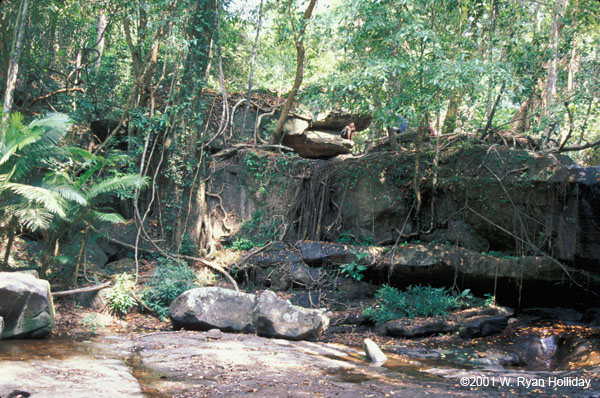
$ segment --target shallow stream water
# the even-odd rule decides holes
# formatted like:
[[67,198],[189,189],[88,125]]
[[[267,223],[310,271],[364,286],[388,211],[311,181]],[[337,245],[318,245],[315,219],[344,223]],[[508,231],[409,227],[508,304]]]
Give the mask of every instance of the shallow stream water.
[[406,346],[398,343],[382,347],[390,359],[383,367],[375,367],[366,362],[363,351],[339,345],[264,339],[254,336],[224,334],[223,340],[212,341],[201,332],[165,332],[146,335],[121,335],[97,337],[88,339],[61,337],[44,340],[0,340],[0,397],[6,398],[19,391],[30,393],[33,398],[56,397],[66,398],[93,397],[148,397],[271,396],[315,396],[317,392],[323,396],[358,396],[372,390],[374,396],[390,396],[410,391],[410,396],[525,396],[590,397],[600,396],[600,338],[581,337],[574,333],[557,336],[517,336],[511,341],[481,339],[467,346],[456,347],[450,342],[433,347]]

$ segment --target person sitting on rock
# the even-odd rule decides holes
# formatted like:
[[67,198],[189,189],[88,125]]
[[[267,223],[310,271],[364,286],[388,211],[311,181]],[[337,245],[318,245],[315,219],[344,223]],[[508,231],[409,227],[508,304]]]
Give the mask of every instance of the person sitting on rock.
[[353,121],[351,123],[343,128],[341,132],[341,137],[345,139],[353,140],[354,135],[356,131],[355,125]]
[[403,116],[399,116],[399,121],[398,126],[396,130],[396,133],[401,133],[407,130],[408,126],[408,122],[407,121]]

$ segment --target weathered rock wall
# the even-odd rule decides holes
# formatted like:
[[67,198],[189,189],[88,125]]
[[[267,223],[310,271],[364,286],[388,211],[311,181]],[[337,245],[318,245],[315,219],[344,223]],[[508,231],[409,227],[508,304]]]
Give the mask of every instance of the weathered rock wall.
[[409,240],[449,243],[480,252],[496,252],[517,257],[529,255],[551,255],[574,266],[597,272],[600,261],[600,229],[596,216],[600,191],[596,184],[598,169],[578,167],[565,157],[536,155],[527,151],[465,144],[440,152],[438,167],[435,166],[435,147],[425,148],[420,159],[419,188],[421,203],[417,201],[414,186],[415,154],[411,151],[375,153],[369,155],[338,157],[328,161],[303,159],[295,156],[253,152],[243,152],[222,161],[226,165],[213,174],[210,184],[210,192],[220,192],[220,198],[209,197],[215,237],[224,243],[231,243],[242,237],[256,242],[283,239],[308,239],[363,244],[391,245]]

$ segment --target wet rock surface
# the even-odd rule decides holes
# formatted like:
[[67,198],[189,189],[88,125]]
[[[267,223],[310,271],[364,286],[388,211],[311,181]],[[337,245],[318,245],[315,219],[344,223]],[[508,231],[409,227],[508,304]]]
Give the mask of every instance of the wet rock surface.
[[[399,339],[392,345],[380,345],[389,360],[381,367],[372,367],[362,350],[336,344],[261,338],[254,335],[187,331],[100,337],[84,340],[53,339],[40,341],[0,341],[0,397],[16,390],[27,392],[33,397],[49,397],[62,396],[72,398],[105,397],[255,397],[355,397],[390,397],[397,396],[420,397],[499,397],[503,396],[588,397],[600,392],[599,359],[574,369],[563,367],[551,371],[547,368],[537,370],[522,368],[522,358],[514,353],[523,348],[519,345],[511,352],[487,339],[474,339],[470,347],[459,347],[454,340],[405,347]],[[518,379],[523,381],[546,380],[550,377],[589,380],[591,387],[571,386],[532,388],[517,384]],[[494,381],[496,385],[475,385],[483,377]],[[473,386],[461,386],[463,377],[473,381]],[[588,355],[599,347],[588,347],[587,351],[582,350],[579,354]],[[510,385],[499,386],[501,378],[510,379]],[[569,345],[575,341],[565,341]]]
[[51,334],[54,324],[55,313],[50,292],[50,286],[47,281],[35,278],[33,275],[14,272],[10,273],[0,273],[0,315],[5,323],[1,335],[1,339],[12,338],[45,338]]
[[21,391],[23,396],[46,398],[62,397],[69,398],[82,398],[86,397],[109,398],[119,397],[128,398],[144,398],[141,387],[125,361],[132,344],[124,340],[112,340],[102,345],[89,342],[76,341],[69,339],[51,339],[40,341],[25,341],[13,340],[0,342],[0,397],[8,397],[14,391]]

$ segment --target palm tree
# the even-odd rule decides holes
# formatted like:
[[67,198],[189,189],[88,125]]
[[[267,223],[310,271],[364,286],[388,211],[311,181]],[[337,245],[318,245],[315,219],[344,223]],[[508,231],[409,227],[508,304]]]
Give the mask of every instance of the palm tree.
[[147,179],[136,174],[113,175],[106,177],[102,175],[104,169],[112,163],[112,158],[106,159],[100,156],[93,155],[86,151],[79,150],[78,155],[84,155],[87,161],[82,170],[82,174],[73,180],[67,173],[55,173],[52,177],[52,186],[66,186],[71,190],[79,193],[84,200],[83,202],[72,201],[66,208],[66,216],[62,218],[56,218],[52,223],[52,227],[47,230],[45,236],[45,244],[47,251],[43,272],[51,257],[50,250],[54,249],[54,256],[58,255],[58,242],[64,239],[77,227],[77,232],[82,234],[81,245],[76,259],[73,283],[76,287],[80,267],[88,240],[92,231],[97,228],[99,224],[108,223],[116,224],[126,222],[121,215],[100,206],[101,199],[107,195],[116,194],[125,194],[134,190],[144,188],[148,183]]
[[64,137],[71,122],[66,115],[56,113],[34,121],[27,125],[23,125],[23,116],[17,111],[8,116],[7,122],[3,124],[0,133],[0,220],[0,230],[7,239],[3,261],[0,266],[6,269],[17,228],[24,228],[32,231],[48,229],[53,219],[66,217],[65,209],[68,201],[74,201],[82,205],[86,204],[85,198],[69,186],[53,184],[52,179],[43,176],[44,171],[52,175],[53,166],[60,158],[68,158],[68,149],[58,145]]

